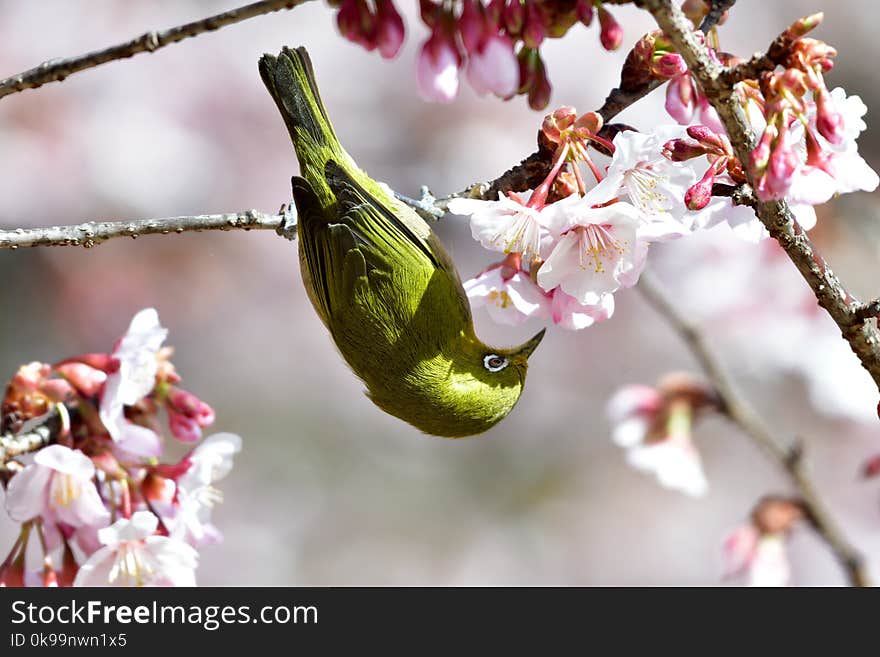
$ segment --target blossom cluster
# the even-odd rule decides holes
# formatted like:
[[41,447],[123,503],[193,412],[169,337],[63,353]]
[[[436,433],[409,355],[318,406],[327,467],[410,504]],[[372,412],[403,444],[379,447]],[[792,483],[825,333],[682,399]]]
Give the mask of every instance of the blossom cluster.
[[[228,474],[242,441],[235,434],[217,433],[202,440],[202,430],[214,422],[214,409],[180,386],[181,380],[169,358],[173,350],[162,346],[167,334],[153,308],[138,313],[110,353],[88,353],[53,364],[34,362],[22,366],[9,383],[2,404],[2,433],[13,441],[56,417],[59,427],[50,444],[37,450],[28,466],[16,460],[4,463],[5,507],[11,519],[22,524],[20,534],[0,567],[1,586],[194,585],[199,548],[222,538],[211,522],[212,507],[222,498],[214,484]],[[193,447],[178,461],[164,464],[159,459],[164,450],[160,415],[164,415],[168,431],[177,441]],[[35,554],[41,555],[36,567],[32,561]]]
[[[524,93],[533,109],[544,109],[549,102],[551,87],[540,49],[545,39],[563,37],[577,22],[590,26],[595,16],[600,26],[600,41],[607,50],[617,49],[622,42],[623,30],[600,0],[467,0],[453,1],[419,0],[420,17],[431,33],[421,47],[417,67],[418,91],[425,100],[450,103],[458,93],[460,71],[464,70],[471,86],[480,94],[490,93],[505,99]],[[345,37],[369,50],[377,49],[384,58],[395,58],[406,38],[403,19],[391,0],[338,0],[337,25]]]
[[[733,202],[737,192],[748,191],[751,178],[758,200],[787,199],[795,219],[804,231],[816,225],[815,206],[841,193],[877,189],[880,178],[858,153],[857,138],[864,129],[865,104],[839,88],[828,91],[821,74],[830,70],[834,49],[804,35],[822,19],[820,14],[796,21],[781,38],[789,46],[780,71],[738,83],[736,93],[760,141],[747,163],[739,160],[721,121],[662,32],[649,33],[637,43],[624,66],[623,80],[668,80],[666,109],[677,124],[663,124],[643,133],[625,127],[609,143],[598,113],[577,114],[573,108],[562,107],[545,118],[538,139],[543,149],[553,153],[551,173],[535,189],[499,194],[498,200],[452,199],[449,211],[470,217],[471,234],[485,249],[505,255],[463,285],[474,307],[484,307],[497,322],[516,325],[532,318],[579,330],[612,317],[615,293],[636,284],[654,244],[695,234],[736,235],[755,258],[736,257],[741,267],[759,260],[760,281],[746,286],[741,275],[728,276],[746,291],[762,285],[778,270],[768,258],[780,250],[774,243],[755,244],[769,235],[751,207]],[[625,449],[631,466],[655,475],[662,486],[698,497],[709,488],[692,432],[695,420],[706,411],[724,411],[712,388],[683,374],[665,376],[656,386],[632,385],[619,389],[607,406],[615,442]],[[732,533],[724,543],[725,574],[745,574],[752,584],[786,584],[790,577],[784,545],[790,528],[804,515],[796,502],[764,499],[753,513],[751,522]],[[777,361],[796,348],[797,354],[779,365],[805,374],[812,385],[829,387],[827,355],[845,347],[837,335],[806,355],[802,345],[826,334],[813,297],[800,287],[783,302],[787,317],[803,326],[804,341],[785,324],[784,348],[770,346]],[[749,298],[743,312],[730,307],[717,322],[735,326],[754,314],[754,300]],[[719,50],[715,34],[710,53],[720,64],[735,66],[740,60]],[[612,155],[606,166],[599,166],[590,156],[589,146]],[[879,457],[864,466],[867,477],[880,470]],[[838,415],[851,415],[852,403],[828,409]],[[703,3],[692,1],[690,9],[705,8]]]

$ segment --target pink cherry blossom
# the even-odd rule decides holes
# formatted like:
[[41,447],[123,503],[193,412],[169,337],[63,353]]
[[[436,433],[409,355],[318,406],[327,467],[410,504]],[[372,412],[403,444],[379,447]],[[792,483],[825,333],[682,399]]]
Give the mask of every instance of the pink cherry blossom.
[[506,196],[500,193],[497,201],[457,198],[449,202],[449,211],[456,214],[469,215],[472,235],[484,248],[505,253],[522,253],[524,260],[528,263],[535,262],[548,252],[553,242],[553,236],[548,228],[554,223],[558,203],[545,206],[539,209],[526,205],[533,192],[528,191],[520,194],[511,193]]
[[222,534],[211,522],[211,511],[224,498],[214,484],[228,475],[233,466],[233,457],[241,450],[241,440],[239,436],[229,433],[218,433],[207,438],[184,459],[188,466],[176,481],[176,493],[173,499],[156,505],[170,531],[170,536],[198,547],[222,541]]
[[641,213],[629,203],[620,202],[601,207],[593,207],[589,196],[581,198],[574,196],[557,203],[561,237],[537,273],[537,282],[544,290],[549,291],[558,286],[584,304],[597,302],[601,296],[635,284],[645,263],[646,247],[638,243],[637,230],[641,220]]
[[608,402],[608,414],[614,426],[613,437],[615,443],[627,450],[627,462],[635,468],[654,474],[662,486],[696,497],[704,495],[708,489],[699,454],[691,438],[691,427],[693,410],[688,403],[680,399],[672,401],[653,388],[639,385],[622,387]]
[[791,570],[785,545],[785,538],[783,534],[763,534],[752,524],[746,524],[732,531],[723,541],[724,578],[745,574],[750,587],[774,587],[789,586],[791,578]]
[[527,272],[511,269],[499,264],[488,269],[476,277],[465,282],[464,289],[474,308],[485,307],[492,319],[500,324],[519,325],[533,317],[545,316],[549,309],[550,302],[547,296],[532,280]]
[[638,230],[640,238],[650,241],[675,238],[688,234],[692,215],[685,205],[684,200],[687,189],[697,181],[698,175],[692,160],[673,162],[662,154],[664,145],[671,140],[686,138],[686,128],[676,125],[661,125],[648,134],[631,131],[622,131],[614,139],[615,150],[604,179],[589,192],[591,198],[606,200],[622,195],[643,214]]
[[167,334],[167,330],[160,325],[157,312],[153,309],[144,309],[134,316],[126,334],[121,339],[111,355],[119,361],[119,368],[107,377],[100,403],[100,418],[114,442],[125,452],[137,456],[155,457],[161,453],[160,437],[150,429],[137,425],[125,418],[124,407],[135,404],[153,390],[158,366],[158,351]]
[[104,546],[95,552],[80,568],[73,585],[78,587],[87,586],[195,586],[195,572],[198,562],[198,554],[194,548],[180,540],[155,534],[158,526],[158,518],[149,511],[137,511],[130,519],[124,518],[98,532],[99,539]]
[[577,299],[566,293],[561,288],[557,288],[552,291],[550,314],[552,320],[556,325],[569,330],[581,330],[594,324],[608,319],[612,316],[615,306],[613,294],[602,294],[594,303],[580,304]]
[[41,516],[48,524],[63,523],[73,528],[88,526],[98,527],[106,524],[110,516],[99,496],[94,481],[95,469],[91,460],[83,453],[55,443],[36,452],[33,463],[14,476],[9,483],[6,498],[7,511],[13,519],[22,522]]
[[467,66],[467,72],[468,80],[473,88],[480,94],[492,93],[502,98],[507,98],[513,96],[517,90],[520,81],[519,66],[513,48],[513,43],[508,37],[492,33],[474,52],[470,53]]

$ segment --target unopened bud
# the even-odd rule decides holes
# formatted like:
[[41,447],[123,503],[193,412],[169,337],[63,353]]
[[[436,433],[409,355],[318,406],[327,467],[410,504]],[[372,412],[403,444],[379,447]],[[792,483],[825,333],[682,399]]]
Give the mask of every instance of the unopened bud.
[[622,28],[608,11],[604,8],[604,4],[598,7],[598,16],[601,28],[600,35],[600,41],[602,45],[606,50],[611,51],[615,50],[621,45],[623,38],[623,32]]
[[465,49],[469,54],[473,54],[480,50],[485,39],[485,20],[482,7],[474,0],[464,0],[461,15],[458,22],[458,29]]
[[782,534],[788,532],[795,522],[803,518],[804,514],[803,507],[799,501],[780,497],[770,496],[759,501],[752,513],[752,521],[756,528],[763,534]]
[[654,60],[651,67],[652,73],[657,77],[663,79],[669,79],[684,74],[688,69],[684,59],[677,53],[667,53]]
[[709,203],[712,197],[712,188],[716,172],[714,166],[710,166],[707,170],[702,179],[690,187],[686,192],[684,200],[686,207],[691,210],[696,211],[704,209]]
[[666,142],[663,146],[661,152],[664,157],[674,162],[680,162],[699,157],[706,154],[706,149],[699,144],[683,139],[674,139]]
[[[538,2],[532,0],[526,2],[526,12],[525,21],[522,33],[522,38],[526,47],[533,49],[538,48],[543,41],[546,35],[546,31],[545,18],[541,7]],[[547,94],[547,101],[549,101],[549,94]]]
[[803,17],[794,22],[787,28],[783,34],[786,39],[793,41],[802,37],[811,31],[821,23],[824,17],[822,11],[814,14]]
[[378,50],[383,58],[392,59],[398,54],[403,43],[405,30],[402,18],[391,0],[376,0],[377,16],[378,21],[376,39]]
[[586,26],[590,26],[592,22],[594,14],[593,4],[591,0],[577,0],[576,11],[577,19]]
[[503,21],[508,35],[512,37],[516,37],[520,35],[525,22],[525,8],[520,0],[511,0],[505,5],[503,13]]
[[70,362],[56,367],[55,370],[71,384],[72,384],[81,395],[88,398],[96,396],[107,378],[107,374],[103,371],[94,368],[84,363]]

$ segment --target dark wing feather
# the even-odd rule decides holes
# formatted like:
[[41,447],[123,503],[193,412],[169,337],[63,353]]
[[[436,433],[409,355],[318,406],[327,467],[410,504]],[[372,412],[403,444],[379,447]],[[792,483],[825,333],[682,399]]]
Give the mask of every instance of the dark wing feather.
[[316,194],[309,183],[304,178],[294,177],[292,181],[293,194],[297,209],[300,234],[301,249],[311,282],[313,300],[326,321],[333,315],[334,308],[340,299],[350,302],[358,286],[366,283],[367,266],[362,253],[358,248],[358,240],[350,228],[344,224],[328,222]]

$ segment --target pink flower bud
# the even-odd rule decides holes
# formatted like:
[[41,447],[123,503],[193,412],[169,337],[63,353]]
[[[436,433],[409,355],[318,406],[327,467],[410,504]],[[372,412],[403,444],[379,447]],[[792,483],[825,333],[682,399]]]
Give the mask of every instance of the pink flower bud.
[[540,111],[544,109],[549,104],[552,88],[547,77],[545,66],[539,54],[535,51],[535,58],[531,68],[532,78],[531,85],[528,92],[528,99],[529,105],[533,110]]
[[577,0],[576,9],[576,14],[579,21],[586,26],[590,26],[592,22],[594,14],[593,4],[591,0]]
[[490,0],[485,8],[485,12],[487,27],[490,31],[496,32],[502,28],[503,22],[503,15],[505,10],[506,0]]
[[378,21],[376,41],[381,57],[392,60],[398,53],[403,43],[405,30],[403,20],[391,0],[376,0],[377,16]]
[[107,378],[107,374],[103,371],[94,368],[84,363],[70,362],[55,367],[55,371],[57,372],[75,387],[78,392],[84,397],[92,397],[96,396]]
[[824,17],[823,12],[820,12],[800,18],[789,26],[783,34],[788,40],[793,41],[802,37],[811,31],[821,23]]
[[667,86],[665,108],[671,117],[676,120],[679,124],[686,125],[690,123],[694,113],[696,105],[694,99],[696,92],[694,88],[689,73],[681,76],[671,79]]
[[153,472],[151,472],[146,475],[141,484],[140,489],[145,499],[151,502],[159,502],[168,504],[172,502],[176,491],[176,487],[173,480],[161,476]]
[[600,37],[600,41],[602,45],[606,50],[611,51],[615,50],[621,45],[623,38],[623,32],[622,28],[608,11],[604,8],[604,4],[598,7],[598,16],[601,28]]
[[543,41],[546,35],[546,23],[542,8],[533,0],[527,0],[526,5],[526,16],[522,36],[523,41],[526,47],[532,49],[538,48]]
[[432,29],[436,26],[437,18],[441,11],[439,3],[429,0],[419,0],[419,5],[420,17],[423,23],[428,27]]
[[494,34],[487,38],[482,47],[477,51],[472,53],[469,60],[467,70],[468,79],[473,88],[480,94],[492,93],[501,98],[507,98],[512,96],[516,93],[519,82],[519,69],[512,42],[508,37]]
[[462,10],[461,15],[458,21],[458,30],[466,52],[471,55],[479,50],[483,44],[486,37],[486,23],[482,5],[473,0],[463,0]]
[[423,99],[435,102],[448,103],[452,101],[457,94],[459,82],[458,73],[461,62],[461,58],[453,41],[442,33],[442,28],[438,27],[422,47],[417,64],[417,82],[418,90]]
[[509,36],[514,37],[519,36],[523,28],[525,21],[525,10],[524,6],[520,0],[509,0],[504,9],[503,16],[503,20],[506,31]]
[[168,401],[171,408],[174,412],[182,414],[194,420],[202,427],[208,426],[213,423],[215,416],[214,410],[207,404],[191,393],[187,391],[179,389],[174,389],[169,396]]
[[368,50],[373,50],[376,46],[376,18],[364,0],[343,0],[337,15],[337,24],[340,31],[346,38],[360,45]]
[[169,428],[173,436],[182,442],[187,443],[194,443],[199,441],[202,434],[201,429],[197,422],[193,419],[184,415],[174,412],[170,408],[168,413],[169,419]]
[[816,98],[817,106],[817,111],[816,126],[819,133],[833,145],[838,145],[842,144],[845,138],[844,120],[842,114],[836,110],[830,96],[827,92],[818,94]]
[[688,70],[683,58],[677,53],[666,53],[652,62],[652,71],[656,77],[667,79],[672,78],[683,74]]
[[716,172],[714,166],[710,166],[701,179],[687,190],[684,200],[686,207],[691,210],[696,211],[701,210],[707,206],[711,200],[712,196],[712,188]]
[[706,150],[702,145],[682,139],[674,139],[666,142],[662,148],[662,155],[668,159],[675,162],[680,162],[699,157],[706,154]]

